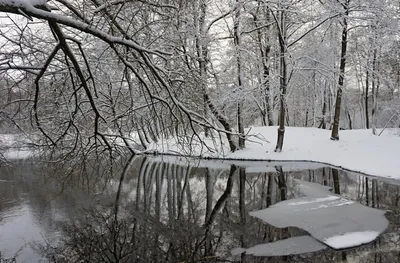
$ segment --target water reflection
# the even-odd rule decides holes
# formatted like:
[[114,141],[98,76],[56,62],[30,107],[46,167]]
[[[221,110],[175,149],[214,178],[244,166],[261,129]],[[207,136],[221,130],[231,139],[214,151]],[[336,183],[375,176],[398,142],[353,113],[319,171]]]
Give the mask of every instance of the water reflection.
[[301,180],[331,187],[333,192],[364,205],[392,211],[386,214],[390,222],[388,229],[376,240],[368,245],[344,251],[337,251],[327,248],[321,251],[299,255],[269,254],[268,262],[394,262],[399,260],[399,215],[397,206],[400,199],[400,187],[394,184],[369,179],[363,176],[325,168],[312,170],[292,171],[283,165],[272,164],[265,168],[237,165],[213,165],[201,168],[183,164],[177,165],[148,158],[134,158],[120,168],[121,172],[117,177],[97,177],[96,187],[88,188],[87,184],[64,182],[60,185],[44,176],[26,176],[32,174],[32,164],[21,164],[17,173],[24,176],[17,178],[14,170],[8,174],[2,170],[0,176],[0,250],[8,258],[20,249],[21,242],[10,239],[8,223],[18,224],[26,208],[30,213],[30,219],[24,225],[32,226],[35,238],[25,237],[24,247],[16,259],[34,262],[41,256],[52,262],[239,262],[263,262],[267,260],[256,253],[230,253],[235,248],[253,248],[258,245],[281,240],[302,240],[308,233],[300,228],[292,227],[276,228],[251,215],[250,212],[265,209],[282,201],[302,197],[296,184]]

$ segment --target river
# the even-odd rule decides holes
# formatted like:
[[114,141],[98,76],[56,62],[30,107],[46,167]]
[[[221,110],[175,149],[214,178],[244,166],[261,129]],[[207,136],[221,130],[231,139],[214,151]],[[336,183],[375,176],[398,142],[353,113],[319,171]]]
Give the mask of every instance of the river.
[[24,262],[264,262],[268,256],[268,262],[398,262],[400,249],[399,228],[400,182],[343,171],[317,164],[286,162],[223,162],[190,160],[183,158],[165,158],[136,157],[116,160],[113,164],[96,160],[79,165],[53,168],[51,164],[32,159],[12,161],[9,165],[0,167],[0,258]]

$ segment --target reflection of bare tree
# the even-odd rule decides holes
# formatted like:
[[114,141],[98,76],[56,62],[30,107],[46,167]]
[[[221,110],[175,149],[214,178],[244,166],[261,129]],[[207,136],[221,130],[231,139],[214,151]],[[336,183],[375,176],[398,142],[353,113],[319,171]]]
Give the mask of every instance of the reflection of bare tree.
[[332,168],[332,169],[332,175],[334,187],[334,193],[339,194],[341,193],[340,190],[339,172],[339,170],[334,168]]
[[[247,255],[230,258],[230,249],[237,247],[249,247],[259,244],[299,235],[305,235],[304,231],[294,228],[277,229],[253,217],[247,213],[271,205],[278,201],[288,199],[297,194],[293,186],[293,177],[309,180],[309,171],[289,173],[282,172],[284,167],[276,167],[277,174],[267,173],[255,174],[246,172],[244,168],[231,166],[229,170],[203,169],[166,163],[155,162],[150,158],[134,158],[124,169],[113,192],[107,192],[108,198],[114,200],[110,206],[92,206],[83,217],[67,223],[62,223],[64,238],[61,245],[56,248],[46,248],[47,255],[55,262],[69,262],[73,261],[90,262],[223,262],[227,259],[245,262],[264,262],[265,260]],[[389,249],[388,242],[392,237],[383,237],[375,243],[343,253],[329,250],[317,253],[299,256],[271,257],[267,262],[341,262],[345,260],[359,262],[371,262],[371,253],[375,253],[373,257],[379,260],[379,249]],[[362,180],[358,180],[358,175],[353,177],[340,173],[341,184],[347,184],[341,189],[346,196],[349,191],[356,191]],[[323,169],[315,170],[311,180],[323,184],[326,179],[322,178]],[[381,256],[383,262],[393,262],[398,257],[393,253],[387,253]],[[400,222],[397,215],[391,213],[391,222]],[[335,172],[332,170],[332,185],[335,189]],[[381,192],[375,191],[381,200],[386,200]],[[388,230],[394,232],[396,228],[392,227]],[[387,204],[391,202],[382,201]]]
[[324,168],[326,167],[322,168],[322,171],[323,185],[327,186],[326,185],[328,184],[327,179],[326,172],[326,168]]
[[275,167],[278,175],[278,184],[280,191],[280,197],[281,201],[283,201],[287,199],[286,193],[286,184],[285,175],[283,171],[282,166],[277,166]]
[[[246,194],[245,190],[246,178],[246,173],[245,168],[241,167],[239,169],[239,206],[240,220],[240,224],[239,224],[241,228],[245,229],[246,221],[246,211],[245,206]],[[245,238],[243,232],[240,236],[240,243],[241,247],[246,247]],[[242,253],[241,258],[243,262],[245,259],[245,254]]]
[[372,180],[372,186],[371,193],[372,191],[371,195],[372,207],[375,208],[375,202],[376,196],[375,198],[376,194],[376,189],[375,184],[376,186],[376,180]]
[[[213,208],[212,209],[209,215],[206,219],[204,224],[205,234],[206,247],[205,248],[205,256],[210,256],[215,251],[211,251],[212,247],[211,243],[212,235],[212,226],[214,223],[216,219],[217,214],[219,213],[222,208],[222,207],[230,196],[232,191],[233,185],[233,176],[236,170],[236,166],[232,165],[230,169],[229,174],[224,192],[223,193],[217,201]],[[199,250],[200,245],[204,242],[203,241],[197,246],[196,250]]]
[[366,205],[369,206],[369,182],[368,177],[365,177],[365,193],[366,201]]

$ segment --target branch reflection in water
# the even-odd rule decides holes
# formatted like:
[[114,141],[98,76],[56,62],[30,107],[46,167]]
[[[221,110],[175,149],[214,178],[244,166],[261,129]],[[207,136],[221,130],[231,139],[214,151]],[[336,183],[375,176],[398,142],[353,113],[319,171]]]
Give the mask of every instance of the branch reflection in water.
[[[341,262],[345,259],[360,262],[394,262],[398,260],[399,243],[398,232],[399,220],[397,204],[400,194],[400,188],[392,182],[388,183],[371,179],[367,180],[364,176],[326,168],[319,168],[300,171],[284,164],[244,165],[240,164],[206,165],[184,161],[164,162],[154,158],[134,157],[121,167],[115,166],[114,171],[121,171],[118,176],[98,177],[95,188],[79,188],[77,183],[72,189],[63,184],[63,199],[68,200],[66,212],[62,217],[51,214],[58,233],[58,241],[35,245],[36,250],[52,262],[264,262],[265,258],[259,256],[270,256],[267,262]],[[251,215],[253,211],[258,211],[300,198],[304,197],[298,186],[302,181],[312,185],[329,186],[333,190],[327,194],[334,196],[338,192],[344,198],[381,209],[392,209],[386,216],[390,222],[388,229],[372,243],[364,246],[343,251],[336,251],[314,242],[307,231],[294,227],[277,228]],[[301,244],[292,250],[281,248]]]

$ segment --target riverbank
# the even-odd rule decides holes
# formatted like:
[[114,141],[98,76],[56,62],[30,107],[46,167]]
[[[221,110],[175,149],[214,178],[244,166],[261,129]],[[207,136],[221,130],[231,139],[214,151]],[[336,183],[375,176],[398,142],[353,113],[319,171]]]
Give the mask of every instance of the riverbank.
[[286,127],[284,146],[281,153],[274,152],[277,135],[277,127],[252,127],[248,132],[249,141],[246,142],[246,148],[232,153],[229,150],[227,142],[218,138],[210,139],[200,135],[200,139],[205,140],[206,146],[199,143],[185,143],[176,139],[165,140],[157,144],[151,145],[149,149],[162,153],[167,153],[187,155],[210,158],[220,158],[242,160],[288,161],[307,161],[318,162],[331,165],[353,171],[375,176],[397,179],[400,179],[400,136],[397,134],[398,130],[390,130],[386,131],[380,136],[373,135],[371,130],[346,130],[340,131],[340,141],[334,141],[330,140],[330,131],[314,128]]
[[[396,179],[400,179],[400,129],[389,129],[384,131],[381,136],[373,136],[371,130],[346,130],[340,131],[340,141],[330,141],[330,131],[316,128],[292,127],[286,127],[283,151],[279,153],[274,152],[277,135],[277,126],[271,127],[252,127],[246,131],[248,138],[245,149],[230,153],[227,141],[217,136],[213,138],[205,137],[203,133],[186,141],[184,137],[161,140],[156,144],[149,145],[148,150],[144,153],[155,153],[230,160],[253,161],[286,161],[311,162],[334,166],[340,168],[369,175]],[[9,134],[0,135],[1,156],[7,159],[22,159],[33,155],[29,149],[24,149],[28,141]],[[200,143],[200,139],[206,143]]]

